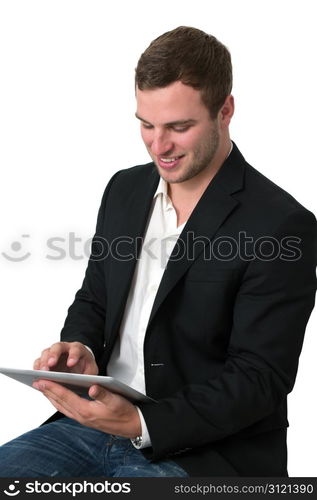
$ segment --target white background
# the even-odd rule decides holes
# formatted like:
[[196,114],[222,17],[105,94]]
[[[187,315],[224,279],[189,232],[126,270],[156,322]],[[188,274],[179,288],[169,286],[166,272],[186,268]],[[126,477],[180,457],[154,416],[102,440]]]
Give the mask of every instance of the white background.
[[[134,69],[140,54],[154,37],[179,25],[192,25],[213,34],[229,47],[233,58],[236,112],[231,128],[231,134],[248,161],[295,197],[305,206],[316,213],[315,182],[316,52],[317,41],[313,0],[293,1],[175,0],[116,2],[89,0],[9,0],[0,2],[0,156],[1,174],[0,193],[1,235],[0,240],[1,366],[30,368],[42,349],[57,340],[69,305],[81,284],[86,264],[84,245],[94,232],[96,216],[103,190],[110,177],[116,170],[149,161],[134,117],[135,107],[133,83]],[[289,475],[294,476],[316,476],[317,416],[316,401],[316,311],[308,325],[295,388],[289,398]],[[0,444],[39,424],[52,413],[51,405],[36,391],[0,375],[1,408]],[[65,259],[53,260],[48,257],[61,255],[47,247],[47,240],[53,237],[63,238],[57,245],[65,250]],[[69,252],[69,233],[76,234],[75,256]],[[29,252],[31,256],[20,262],[9,260],[25,256]]]

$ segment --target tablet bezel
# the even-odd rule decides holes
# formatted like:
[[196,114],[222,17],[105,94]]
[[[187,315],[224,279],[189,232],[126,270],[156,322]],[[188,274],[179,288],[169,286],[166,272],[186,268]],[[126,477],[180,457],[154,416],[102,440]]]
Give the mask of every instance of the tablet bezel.
[[89,375],[64,372],[60,372],[39,370],[31,370],[11,368],[6,368],[0,367],[0,373],[20,382],[32,387],[33,382],[37,380],[44,379],[51,380],[61,384],[81,396],[87,396],[90,387],[96,384],[106,388],[112,392],[119,394],[126,398],[132,402],[142,402],[153,403],[157,401],[145,395],[122,382],[109,376]]

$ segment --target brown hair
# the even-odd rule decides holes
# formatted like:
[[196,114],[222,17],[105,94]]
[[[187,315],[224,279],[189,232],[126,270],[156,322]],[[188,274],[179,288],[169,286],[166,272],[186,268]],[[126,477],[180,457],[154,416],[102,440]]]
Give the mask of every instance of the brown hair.
[[135,83],[140,90],[145,90],[165,87],[174,82],[179,81],[201,91],[201,99],[208,109],[212,118],[216,117],[226,98],[231,93],[232,85],[232,69],[230,53],[226,47],[213,36],[193,27],[182,26],[165,33],[154,40],[140,57],[136,68]]

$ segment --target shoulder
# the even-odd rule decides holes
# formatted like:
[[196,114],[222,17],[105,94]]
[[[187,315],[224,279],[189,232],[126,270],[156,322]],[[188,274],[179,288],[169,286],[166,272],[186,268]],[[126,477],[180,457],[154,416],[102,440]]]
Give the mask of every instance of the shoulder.
[[250,165],[246,162],[245,169],[245,184],[248,196],[252,199],[253,203],[257,206],[274,210],[278,210],[286,213],[301,209],[306,210],[305,207],[298,202],[295,197]]
[[299,216],[315,220],[315,216],[297,200],[294,196],[278,185],[255,168],[245,161],[244,180],[244,188],[240,193],[236,193],[237,198],[241,203],[241,208],[253,218],[257,218],[261,225],[267,225],[271,227],[277,225],[290,218]]
[[247,162],[235,145],[230,160],[226,166],[227,171],[222,174],[222,187],[229,184],[232,197],[238,202],[236,213],[240,225],[244,225],[256,233],[258,231],[272,231],[285,223],[285,221],[309,220],[314,223],[315,219],[314,215],[301,204],[293,195],[289,193]]
[[147,205],[147,203],[153,196],[159,180],[159,176],[156,168],[154,164],[151,162],[146,164],[138,165],[125,169],[117,171],[110,179],[104,191],[101,204],[100,211],[105,212],[107,211],[112,214],[117,213],[124,213],[121,211],[134,210],[143,205]]
[[149,163],[133,166],[119,171],[114,175],[116,183],[123,184],[135,183],[142,182],[150,181],[154,178],[157,178],[158,176],[156,168],[153,162],[149,162]]
[[155,166],[153,162],[139,165],[117,171],[110,179],[104,190],[102,201],[102,205],[105,205],[109,199],[118,198],[122,199],[134,192],[139,190],[142,185],[146,190],[146,186],[152,187],[150,186],[157,184],[159,177]]

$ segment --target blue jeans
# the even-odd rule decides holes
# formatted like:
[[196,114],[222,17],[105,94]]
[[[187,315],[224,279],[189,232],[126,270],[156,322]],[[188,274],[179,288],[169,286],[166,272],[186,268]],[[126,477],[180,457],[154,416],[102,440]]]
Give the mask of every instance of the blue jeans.
[[7,443],[0,447],[0,477],[138,477],[188,477],[187,473],[177,464],[170,460],[163,460],[153,463],[147,460],[139,450],[134,447],[129,439],[110,435],[82,425],[71,419],[66,417],[35,429]]

